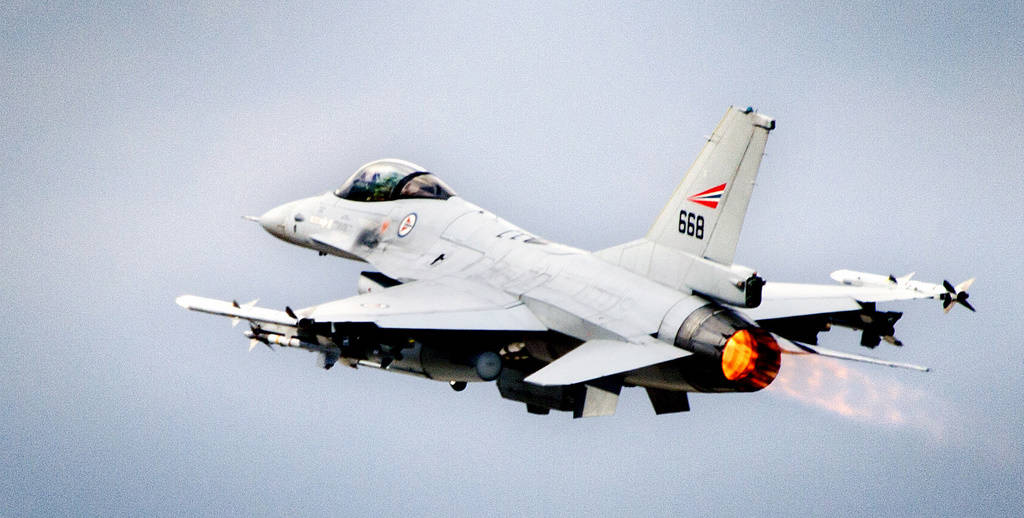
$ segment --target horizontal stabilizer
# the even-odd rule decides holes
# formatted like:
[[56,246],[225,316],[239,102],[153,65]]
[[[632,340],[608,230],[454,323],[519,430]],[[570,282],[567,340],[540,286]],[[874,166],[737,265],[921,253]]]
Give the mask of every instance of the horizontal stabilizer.
[[539,385],[569,385],[638,369],[687,356],[691,353],[667,343],[648,337],[642,337],[630,342],[611,340],[589,340],[526,378],[525,381]]
[[839,359],[873,364],[887,366],[897,368],[902,368],[926,372],[931,370],[927,367],[911,364],[896,362],[892,362],[874,358],[832,350],[791,341],[775,334],[777,341],[782,348],[784,352],[792,354],[810,354]]

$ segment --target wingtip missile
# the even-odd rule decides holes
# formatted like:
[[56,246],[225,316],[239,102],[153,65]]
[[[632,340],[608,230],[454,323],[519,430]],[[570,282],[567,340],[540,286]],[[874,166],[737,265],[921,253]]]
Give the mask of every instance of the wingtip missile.
[[845,285],[852,286],[894,287],[898,285],[901,278],[898,278],[891,274],[887,275],[883,275],[844,269],[831,272],[830,277],[835,281]]
[[975,281],[973,277],[955,285],[944,279],[941,284],[930,283],[912,280],[915,272],[899,277],[882,275],[853,271],[844,269],[835,271],[830,274],[832,279],[845,285],[854,286],[863,286],[881,288],[888,288],[894,290],[907,290],[919,293],[929,298],[936,298],[940,300],[945,313],[949,313],[956,304],[962,305],[973,313],[977,310],[966,300],[970,297],[967,291]]

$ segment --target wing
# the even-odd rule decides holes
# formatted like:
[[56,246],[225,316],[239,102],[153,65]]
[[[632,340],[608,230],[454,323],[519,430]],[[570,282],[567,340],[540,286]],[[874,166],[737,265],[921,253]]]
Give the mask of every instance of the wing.
[[946,281],[936,284],[910,280],[913,274],[898,278],[889,276],[841,270],[832,273],[832,278],[844,283],[840,285],[797,284],[769,282],[763,286],[761,305],[755,308],[737,308],[761,326],[787,339],[816,345],[818,333],[839,326],[863,331],[860,344],[867,347],[877,346],[882,338],[895,345],[903,345],[894,336],[894,326],[903,313],[876,311],[876,303],[902,300],[925,299],[940,299],[947,313],[957,302],[973,311],[973,307],[967,302],[968,295],[966,291],[974,279],[961,283],[955,287]]
[[270,324],[295,327],[306,320],[316,323],[371,323],[383,329],[474,330],[489,331],[544,331],[548,329],[517,299],[491,288],[466,281],[454,280],[449,282],[435,281],[414,282],[293,311],[281,311],[256,307],[241,307],[233,303],[189,295],[179,296],[176,302],[187,309],[247,320],[257,324]]
[[767,282],[762,289],[762,302],[757,308],[740,309],[747,315],[757,320],[763,320],[797,316],[860,310],[864,303],[882,302],[928,298],[938,298],[940,294],[928,293],[897,287],[879,287],[805,284]]

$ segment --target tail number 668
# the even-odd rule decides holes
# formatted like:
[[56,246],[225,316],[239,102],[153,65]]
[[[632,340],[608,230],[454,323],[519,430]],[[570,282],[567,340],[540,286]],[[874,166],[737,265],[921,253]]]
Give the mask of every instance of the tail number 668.
[[680,211],[678,231],[682,234],[694,237],[698,239],[703,239],[704,235],[704,220],[703,216],[685,211]]

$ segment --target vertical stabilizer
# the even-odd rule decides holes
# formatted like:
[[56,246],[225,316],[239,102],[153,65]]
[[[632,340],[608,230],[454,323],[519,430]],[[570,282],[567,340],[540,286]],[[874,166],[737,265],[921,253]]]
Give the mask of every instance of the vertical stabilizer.
[[681,251],[725,265],[731,265],[741,229],[769,132],[775,128],[774,119],[758,113],[751,108],[741,109],[731,106],[708,140],[704,147],[648,233],[646,239],[666,247]]

